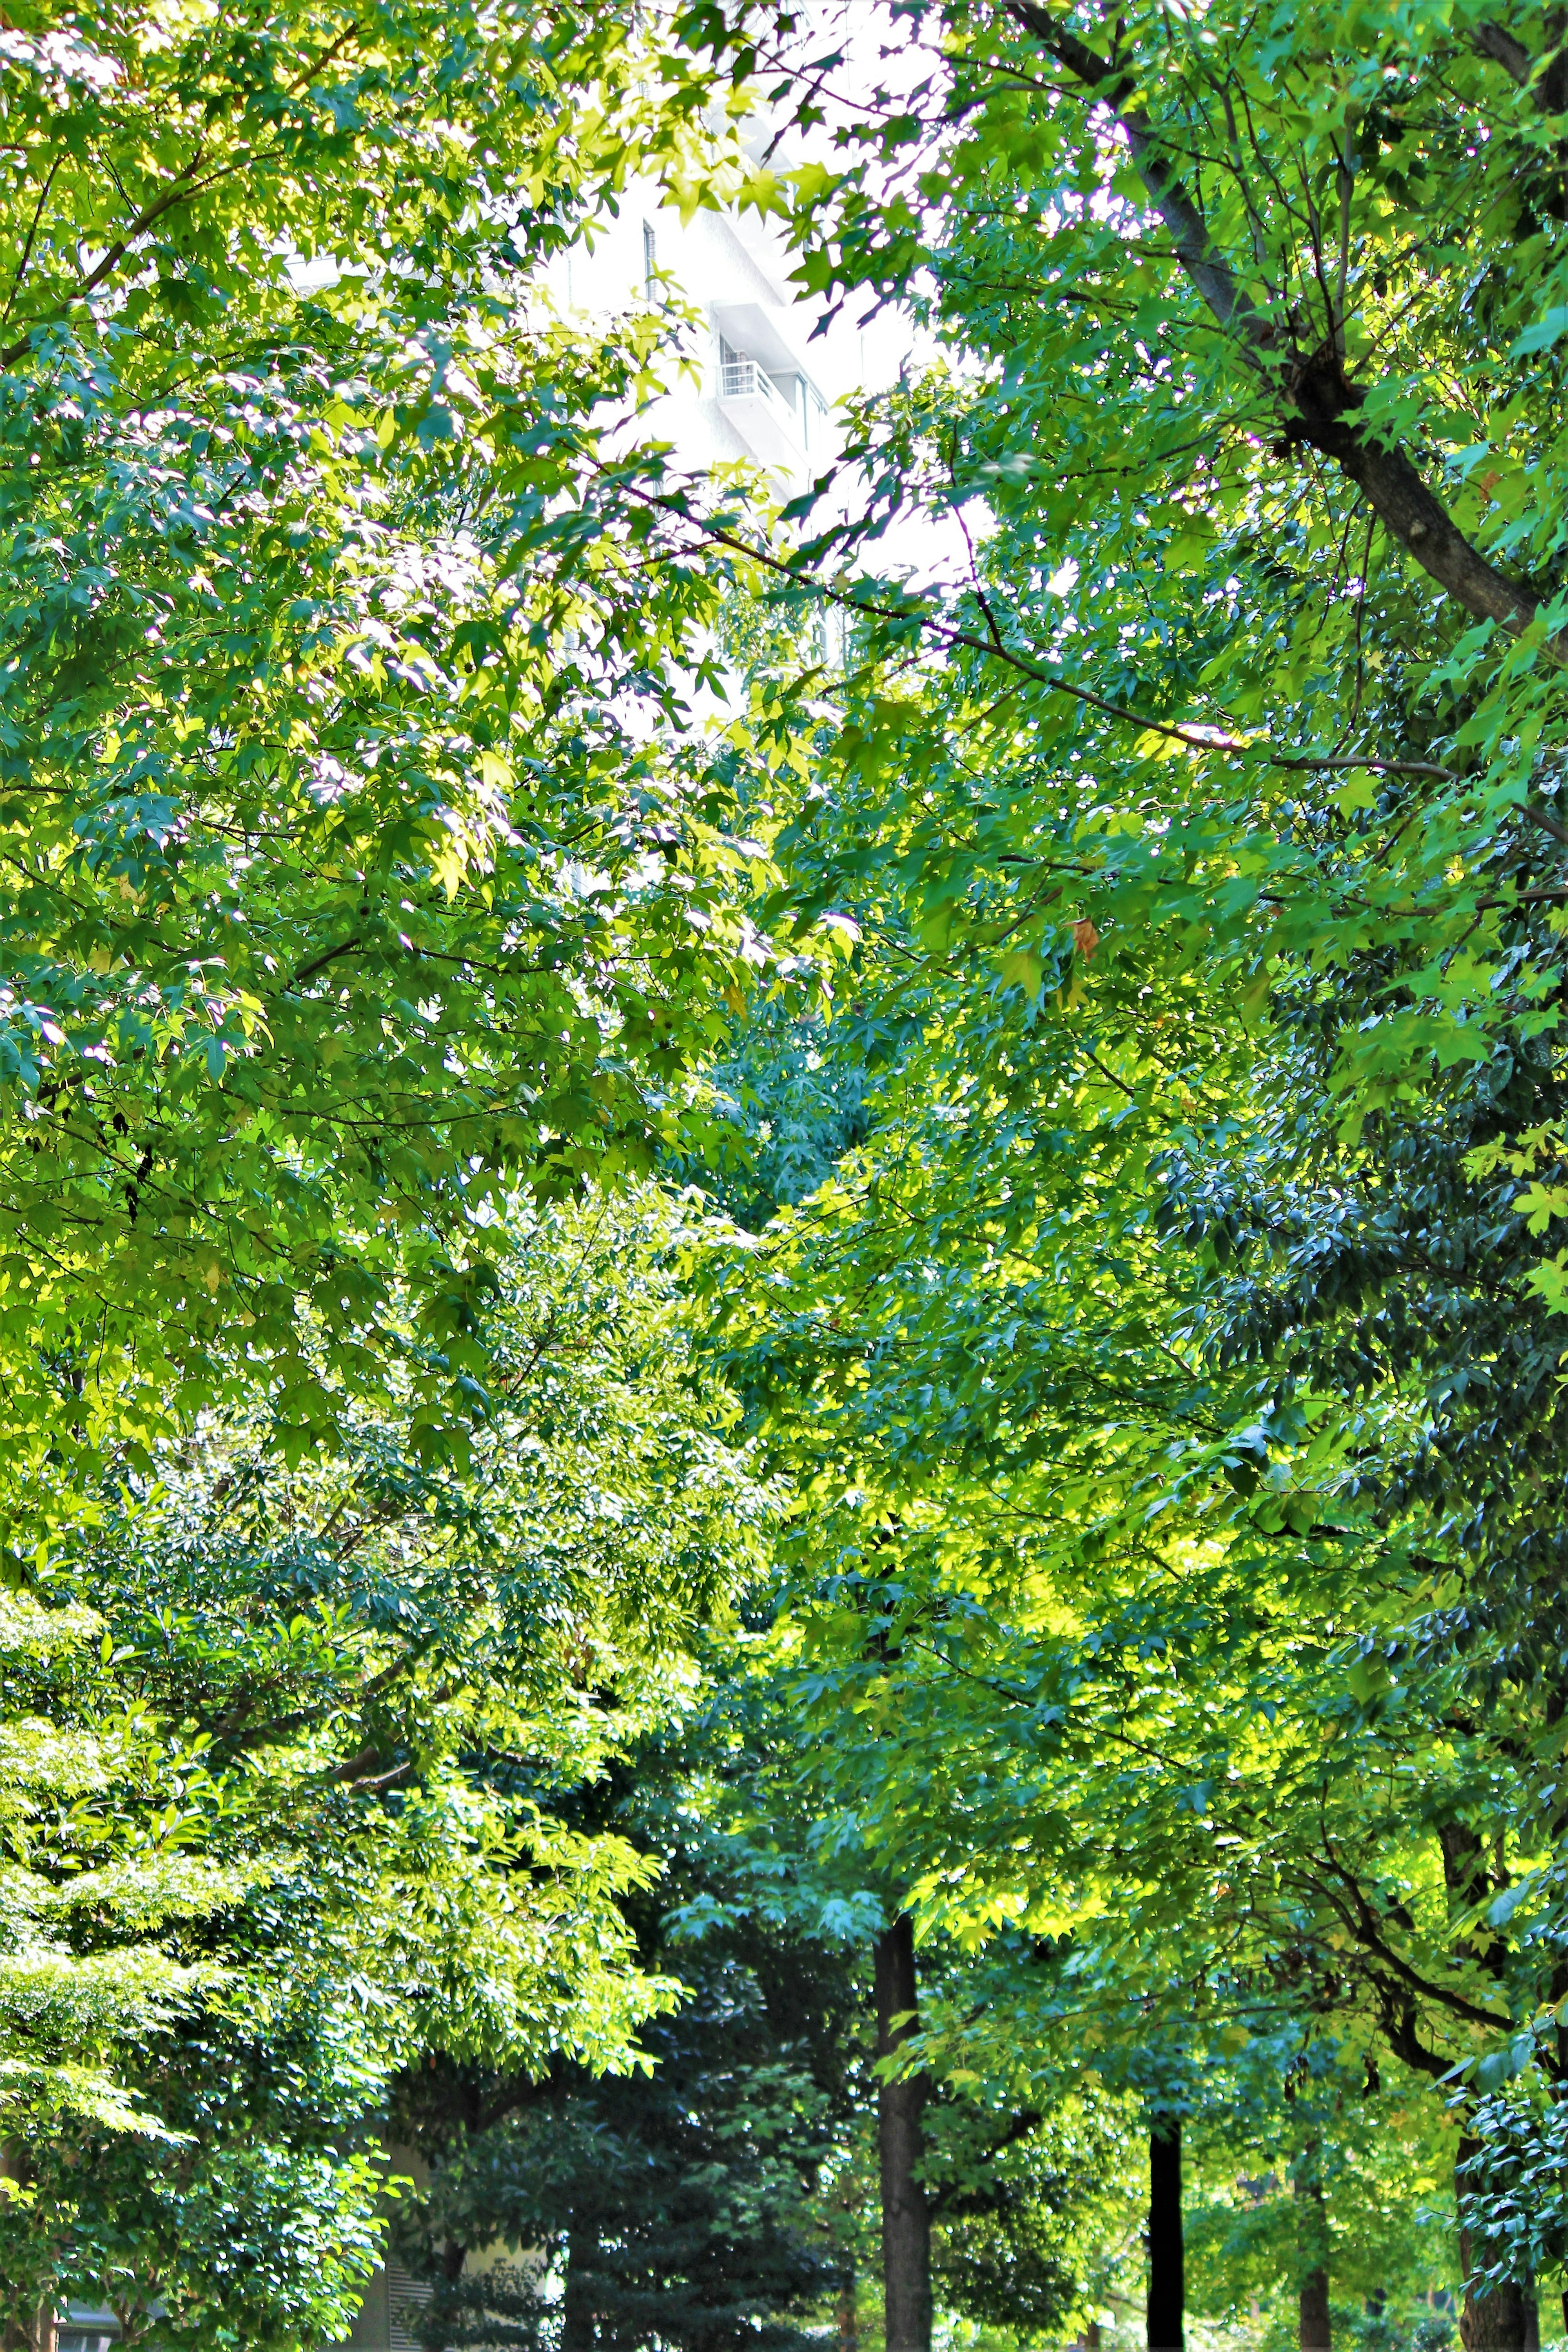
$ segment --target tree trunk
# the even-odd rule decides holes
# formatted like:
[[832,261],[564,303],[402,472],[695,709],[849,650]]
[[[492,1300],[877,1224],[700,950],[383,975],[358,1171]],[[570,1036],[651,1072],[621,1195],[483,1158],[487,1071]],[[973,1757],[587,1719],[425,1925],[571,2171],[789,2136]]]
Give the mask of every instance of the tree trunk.
[[856,2283],[854,2274],[852,2271],[840,2289],[836,2308],[836,2335],[838,2352],[858,2352],[858,2320]]
[[[931,2086],[924,2073],[881,2084],[879,2094],[879,2148],[886,2352],[930,2352],[932,2320],[929,2210],[917,2170],[923,2153],[922,2113]],[[917,1998],[912,1919],[904,1914],[876,1941],[874,1971],[878,2057],[891,2056],[912,2033]]]
[[1303,2264],[1299,2289],[1299,2352],[1333,2352],[1327,2262],[1330,2245],[1325,2200],[1321,2178],[1321,2143],[1312,2137],[1304,2145],[1296,2170],[1299,2255]]
[[[1478,2294],[1470,2281],[1471,2271],[1490,2258],[1491,2249],[1475,2241],[1465,2219],[1463,2192],[1459,2199],[1461,2223],[1459,2236],[1461,2264],[1467,2279],[1459,2330],[1464,2352],[1525,2352],[1527,2338],[1527,2293],[1514,2281]],[[1460,2168],[1470,2163],[1479,2150],[1479,2142],[1466,2137],[1460,2143],[1457,2161]]]
[[1299,2300],[1299,2352],[1332,2352],[1332,2326],[1330,2314],[1328,2274],[1321,2264],[1306,2273],[1301,2282]]
[[591,2267],[598,2250],[597,2232],[574,2215],[569,2224],[566,2275],[562,2305],[561,2352],[593,2352],[596,2333]]
[[[1464,2352],[1526,2352],[1529,2333],[1526,2297],[1517,2284],[1511,2283],[1478,2296],[1468,2284],[1460,2321],[1460,2336]],[[1462,2258],[1469,2266],[1469,2253],[1463,2243],[1469,2232],[1461,2232]]]
[[1180,2123],[1172,2116],[1157,2117],[1150,2138],[1150,2193],[1148,2231],[1149,2276],[1147,2307],[1147,2352],[1184,2352],[1185,2259],[1184,2255]]
[[32,2314],[19,2316],[8,2315],[0,2320],[0,2352],[55,2352],[56,2326],[51,2306],[47,2303]]

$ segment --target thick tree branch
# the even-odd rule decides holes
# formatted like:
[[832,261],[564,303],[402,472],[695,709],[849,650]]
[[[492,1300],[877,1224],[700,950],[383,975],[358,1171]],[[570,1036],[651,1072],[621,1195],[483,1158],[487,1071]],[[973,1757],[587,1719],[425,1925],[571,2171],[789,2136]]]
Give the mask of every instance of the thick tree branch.
[[1405,2064],[1434,2080],[1440,2080],[1451,2072],[1452,2061],[1440,2053],[1429,2048],[1420,2041],[1415,2003],[1383,1982],[1377,1988],[1381,2027],[1390,2049]]
[[[345,1707],[361,1713],[395,1683],[423,1662],[437,1639],[434,1631],[402,1652],[346,1699],[333,1694],[315,1704],[246,1728],[256,1700],[265,1690],[245,1695],[216,1726],[217,1736],[237,1750],[247,1750],[268,1746],[318,1724],[331,1714]],[[453,1696],[450,1685],[436,1696],[443,1700]],[[362,1769],[362,1756],[355,1769]]]
[[1568,43],[1564,43],[1564,14],[1560,6],[1537,16],[1537,29],[1544,33],[1547,46],[1539,59],[1515,35],[1493,20],[1483,24],[1474,35],[1475,45],[1480,53],[1501,66],[1519,88],[1531,90],[1539,111],[1546,116],[1561,113],[1568,103]]
[[1501,26],[1489,21],[1480,26],[1475,36],[1476,45],[1481,53],[1501,65],[1517,85],[1522,88],[1530,83],[1533,61],[1527,48]]
[[1319,1876],[1314,1883],[1347,1928],[1377,1960],[1416,1995],[1434,2001],[1467,2022],[1505,2032],[1517,2022],[1512,2017],[1486,2008],[1416,1970],[1382,1935],[1375,1913],[1357,1880],[1331,1852],[1324,1853],[1324,1865],[1347,1893],[1343,1900],[1324,1879]]
[[289,989],[297,988],[308,980],[313,977],[332,961],[359,949],[362,942],[356,934],[340,942],[308,960],[293,972],[287,983]]
[[[1181,267],[1218,323],[1233,336],[1244,359],[1272,383],[1286,414],[1285,439],[1312,446],[1332,459],[1360,489],[1394,540],[1470,615],[1521,634],[1538,616],[1539,602],[1528,589],[1498,571],[1460,532],[1402,448],[1373,438],[1357,420],[1366,391],[1347,379],[1333,340],[1307,357],[1286,346],[1273,326],[1240,289],[1228,265],[1211,247],[1204,221],[1145,110],[1134,104],[1132,78],[1059,23],[1039,0],[1003,0],[1004,11],[1112,112],[1122,131],[1152,201],[1170,232]],[[1548,642],[1553,658],[1568,665],[1568,634],[1559,633]],[[1490,27],[1505,46],[1512,37]]]
[[1268,340],[1267,323],[1243,297],[1227,263],[1212,250],[1200,212],[1187,195],[1171,164],[1162,156],[1148,115],[1133,104],[1133,79],[1097,54],[1032,0],[1003,0],[1009,13],[1115,114],[1152,200],[1172,236],[1182,267],[1220,324],[1228,329],[1241,321],[1254,345]]

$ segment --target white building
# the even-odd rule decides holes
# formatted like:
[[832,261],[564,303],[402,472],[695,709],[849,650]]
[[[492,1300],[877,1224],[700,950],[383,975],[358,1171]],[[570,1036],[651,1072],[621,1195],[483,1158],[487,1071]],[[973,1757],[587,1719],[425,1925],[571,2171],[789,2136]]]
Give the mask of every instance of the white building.
[[552,293],[567,312],[610,317],[648,299],[689,305],[700,321],[667,396],[653,404],[637,422],[637,434],[671,442],[678,466],[695,472],[747,460],[766,469],[782,492],[793,497],[828,468],[838,452],[831,403],[855,382],[861,338],[853,328],[838,328],[812,340],[821,306],[803,301],[789,282],[789,257],[777,229],[754,215],[699,211],[687,225],[650,189],[629,191],[619,218],[595,232],[591,250],[580,247],[550,271]]

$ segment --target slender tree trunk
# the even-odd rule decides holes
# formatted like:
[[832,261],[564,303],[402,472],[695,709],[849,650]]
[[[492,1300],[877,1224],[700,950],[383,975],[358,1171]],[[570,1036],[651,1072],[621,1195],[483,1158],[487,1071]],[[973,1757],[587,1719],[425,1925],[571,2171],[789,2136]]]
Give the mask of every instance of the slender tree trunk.
[[[1479,2294],[1469,2282],[1472,2268],[1487,2260],[1490,2249],[1476,2242],[1464,2218],[1464,2200],[1460,2192],[1460,2257],[1467,2282],[1460,2320],[1460,2338],[1465,2352],[1525,2352],[1527,2338],[1527,2292],[1513,2281]],[[1462,2168],[1479,2153],[1480,2143],[1468,2137],[1460,2141],[1457,2162]]]
[[567,2263],[562,2308],[561,2352],[593,2352],[596,2333],[591,2271],[597,2250],[597,2233],[574,2215],[569,2225]]
[[1307,2272],[1301,2281],[1299,2302],[1299,2352],[1332,2352],[1332,2325],[1330,2314],[1328,2273],[1320,2264]]
[[1148,2231],[1149,2277],[1147,2308],[1147,2352],[1184,2352],[1185,2263],[1182,2211],[1182,2176],[1180,2125],[1176,2117],[1158,2116],[1150,2138],[1150,2193]]
[[1539,2307],[1533,2291],[1524,2295],[1523,2315],[1524,2326],[1523,2352],[1541,2352]]
[[[923,2153],[922,2113],[931,2086],[924,2073],[881,2084],[879,2094],[879,2147],[886,2352],[930,2352],[932,2320],[929,2210],[917,2170]],[[882,1935],[874,1948],[878,2056],[891,2056],[911,2033],[917,1990],[912,1919],[904,1914]]]
[[836,2305],[836,2337],[838,2352],[858,2352],[858,2320],[855,2274],[852,2270],[841,2287]]
[[1326,2206],[1321,2178],[1321,2144],[1314,2138],[1306,2142],[1297,2172],[1298,2240],[1304,2268],[1299,2288],[1299,2352],[1333,2352],[1327,2262],[1329,2243]]

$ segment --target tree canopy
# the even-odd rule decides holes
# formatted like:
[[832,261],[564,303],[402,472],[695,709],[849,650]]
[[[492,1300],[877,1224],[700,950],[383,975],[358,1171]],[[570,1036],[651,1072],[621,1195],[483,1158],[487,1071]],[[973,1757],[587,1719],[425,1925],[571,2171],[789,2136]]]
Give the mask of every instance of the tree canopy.
[[[650,2348],[855,2336],[883,2238],[887,2352],[927,2352],[935,2299],[983,2344],[1179,2326],[1184,2301],[1249,2336],[1415,2326],[1416,2295],[1460,2294],[1465,2352],[1521,2352],[1568,2269],[1563,1406],[1568,1169],[1561,1029],[1568,19],[1458,0],[1107,12],[1053,0],[913,0],[847,17],[725,0],[677,11],[295,7],[48,13],[2,30],[5,531],[0,1340],[5,1401],[5,2275],[30,2345],[62,2293],[113,2291],[128,2342],[308,2346],[345,2320],[381,2237],[379,2146],[397,2124],[429,2170],[396,2240],[435,2288],[429,2339]],[[914,353],[892,388],[852,399],[833,475],[781,509],[765,481],[688,475],[636,422],[689,347],[674,290],[591,319],[552,300],[549,268],[646,182],[680,205],[749,206],[788,236],[803,293],[906,319]]]
[[658,509],[624,495],[590,421],[634,395],[664,331],[646,306],[607,331],[554,310],[539,268],[635,172],[744,186],[734,139],[708,125],[702,77],[649,48],[632,14],[393,9],[93,13],[6,34],[5,607],[6,1310],[14,1318],[17,1441],[174,1425],[205,1402],[267,1383],[302,1443],[332,1424],[332,1396],[391,1360],[419,1365],[433,1423],[449,1420],[482,1368],[465,1343],[487,1265],[473,1229],[521,1176],[547,1192],[647,1166],[682,1127],[680,1077],[761,952],[732,885],[761,856],[684,720],[723,576],[664,561]]

